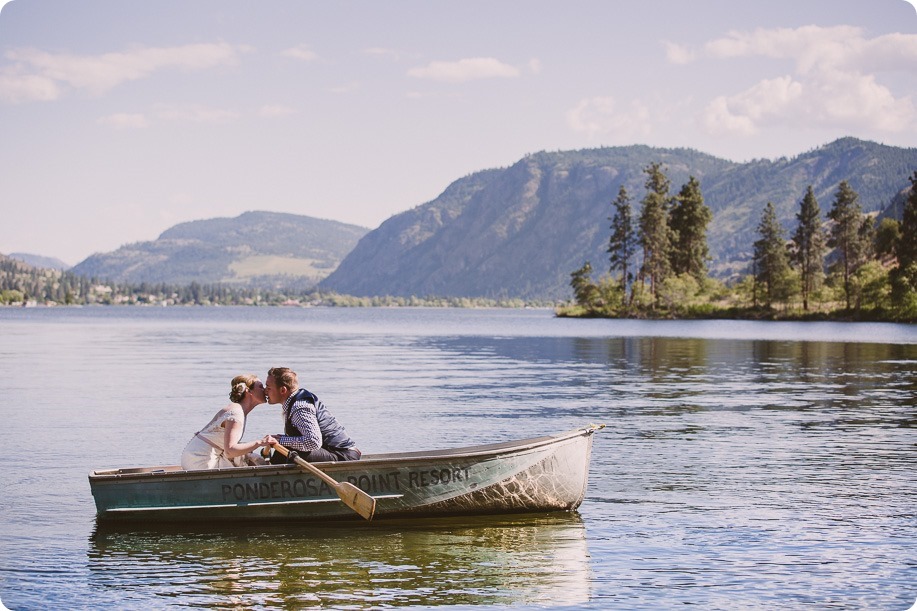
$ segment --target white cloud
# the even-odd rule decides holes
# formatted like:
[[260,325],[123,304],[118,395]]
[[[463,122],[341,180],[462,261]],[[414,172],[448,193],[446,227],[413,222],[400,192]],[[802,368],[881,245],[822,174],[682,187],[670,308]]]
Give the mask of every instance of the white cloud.
[[876,82],[875,76],[852,73],[836,73],[823,80],[819,79],[813,82],[813,95],[818,96],[820,103],[813,106],[813,110],[818,112],[815,119],[821,123],[830,125],[841,122],[887,133],[893,133],[917,127],[917,114],[911,96],[898,98],[886,87]]
[[269,118],[274,118],[292,115],[296,113],[295,109],[288,106],[277,104],[266,104],[261,107],[258,112],[259,116]]
[[822,27],[808,26],[799,28],[758,29],[752,32],[734,32],[705,44],[701,55],[670,45],[668,53],[669,61],[682,64],[686,58],[736,59],[761,57],[788,61],[793,74],[763,79],[746,90],[715,98],[704,111],[701,123],[712,133],[754,134],[764,127],[840,127],[848,130],[853,127],[887,133],[902,132],[917,127],[917,112],[910,92],[898,96],[879,81],[882,73],[896,71],[917,71],[917,35],[891,34],[868,39],[860,28],[849,26]]
[[149,122],[144,114],[134,113],[116,113],[98,119],[98,123],[120,129],[141,129],[149,126]]
[[10,103],[18,103],[32,100],[39,101],[51,101],[57,99],[60,94],[60,89],[54,80],[41,75],[27,74],[15,69],[8,69],[0,72],[0,100]]
[[355,92],[361,90],[361,83],[355,81],[347,83],[328,88],[328,91],[335,94],[346,94]]
[[878,37],[869,41],[862,47],[861,52],[855,59],[853,66],[862,70],[877,71],[885,71],[898,70],[913,73],[917,68],[917,36],[907,34],[893,33]]
[[431,92],[415,91],[409,91],[404,95],[409,99],[414,99],[418,100],[436,97],[438,95]]
[[[183,106],[157,105],[152,112],[152,116],[142,113],[116,113],[98,118],[96,123],[119,129],[139,129],[149,127],[154,119],[160,122],[177,122],[223,124],[229,123],[240,118],[241,113],[231,110],[191,104]],[[258,111],[259,116],[272,118],[293,114],[295,110],[286,106],[276,105],[264,105]]]
[[666,41],[664,43],[666,50],[666,57],[670,63],[682,65],[683,64],[687,64],[694,60],[695,54],[690,48],[670,42]]
[[437,61],[431,62],[425,66],[409,69],[408,75],[417,78],[427,79],[444,82],[459,83],[480,79],[495,78],[514,78],[520,75],[519,69],[493,58],[482,58],[468,58],[450,62]]
[[817,25],[797,28],[758,29],[752,32],[730,32],[726,37],[708,42],[704,48],[706,56],[713,58],[762,57],[795,60],[798,72],[804,74],[816,69],[827,66],[843,66],[852,55],[859,53],[865,43],[861,29],[851,26],[822,27]]
[[392,60],[398,60],[400,56],[399,52],[393,49],[380,47],[373,47],[371,48],[364,49],[364,53],[372,56],[381,57]]
[[298,46],[284,50],[281,54],[283,56],[288,57],[302,61],[315,61],[319,56],[305,45],[298,45]]
[[702,118],[703,124],[709,133],[716,135],[729,134],[748,136],[756,134],[758,130],[753,120],[730,107],[730,102],[724,95],[714,99],[707,107]]
[[788,76],[774,79],[762,81],[746,91],[731,97],[722,96],[715,98],[708,107],[703,118],[705,127],[713,134],[734,133],[742,135],[751,135],[758,133],[760,125],[777,116],[793,116],[797,122],[802,118],[798,112],[806,112],[807,106],[803,97],[803,86]]
[[593,97],[582,100],[567,113],[567,123],[574,131],[586,134],[590,138],[609,136],[616,142],[631,142],[651,134],[651,114],[648,107],[638,100],[632,101],[629,109],[620,110],[614,97]]
[[23,102],[33,100],[47,101],[57,99],[63,92],[63,85],[97,94],[101,94],[125,82],[145,78],[160,70],[175,69],[198,71],[237,62],[238,53],[246,50],[224,43],[202,43],[175,47],[138,47],[127,51],[83,56],[64,53],[51,53],[33,49],[13,49],[5,53],[5,58],[13,63],[0,74],[0,98],[10,102]]
[[157,107],[156,115],[160,120],[200,123],[226,123],[231,122],[239,118],[240,114],[238,112],[226,109],[215,108],[203,105],[192,104],[184,106],[175,106],[161,105]]

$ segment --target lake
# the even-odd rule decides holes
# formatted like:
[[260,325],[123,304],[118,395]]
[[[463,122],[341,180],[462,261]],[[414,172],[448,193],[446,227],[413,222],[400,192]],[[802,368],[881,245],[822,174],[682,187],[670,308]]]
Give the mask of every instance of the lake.
[[[7,461],[0,473],[0,600],[8,609],[241,608],[264,609],[512,606],[599,609],[670,608],[694,603],[704,609],[791,608],[905,610],[917,601],[917,325],[806,322],[558,320],[547,310],[368,308],[0,308],[0,386],[6,398],[0,435]],[[272,523],[225,527],[99,527],[86,474],[98,468],[176,464],[186,442],[227,400],[229,381],[238,372],[264,372],[273,365],[289,365],[341,420],[364,453],[466,446],[555,433],[597,422],[608,426],[595,436],[587,497],[576,513],[362,523],[330,526]],[[281,431],[280,406],[261,405],[250,415],[245,439]]]

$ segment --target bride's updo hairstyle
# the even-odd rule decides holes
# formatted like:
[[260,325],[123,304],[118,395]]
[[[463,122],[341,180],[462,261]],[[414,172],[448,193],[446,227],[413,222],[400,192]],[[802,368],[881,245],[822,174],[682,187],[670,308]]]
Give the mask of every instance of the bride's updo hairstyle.
[[229,395],[230,400],[234,403],[240,403],[245,393],[249,391],[257,380],[256,376],[249,374],[242,374],[233,378],[231,382],[231,391]]

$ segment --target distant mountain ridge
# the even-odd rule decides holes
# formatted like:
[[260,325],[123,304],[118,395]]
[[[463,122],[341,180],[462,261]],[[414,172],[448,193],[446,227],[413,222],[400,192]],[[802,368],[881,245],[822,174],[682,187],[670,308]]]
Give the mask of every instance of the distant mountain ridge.
[[310,287],[331,273],[344,257],[369,230],[359,226],[293,214],[254,211],[232,218],[218,218],[181,223],[163,232],[156,240],[125,245],[112,252],[94,254],[72,268],[73,273],[117,282],[187,284],[194,282],[274,287],[279,286]]
[[62,271],[70,268],[69,264],[57,258],[27,253],[17,253],[10,253],[7,257],[26,263],[31,266],[40,268],[51,269]]
[[699,180],[705,201],[715,215],[708,232],[712,270],[720,275],[745,271],[763,208],[770,200],[789,235],[807,185],[812,185],[824,216],[830,208],[839,182],[846,179],[858,193],[865,212],[883,211],[904,187],[917,165],[917,149],[904,149],[848,138],[844,138],[796,157],[735,163],[692,150],[654,148],[641,145],[529,155],[508,168],[479,172],[455,181],[437,199],[392,217],[363,238],[332,274],[319,283],[321,288],[359,296],[384,295],[403,296],[569,298],[569,273],[589,260],[600,274],[606,268],[611,206],[621,184],[630,192],[635,219],[639,214],[645,180],[644,167],[661,161],[674,196],[692,175]]
[[671,182],[670,195],[675,195],[691,175],[699,179],[705,200],[715,215],[708,232],[714,274],[724,277],[746,272],[764,204],[772,201],[789,236],[806,186],[812,185],[825,218],[840,180],[847,180],[858,193],[864,211],[900,216],[901,202],[917,163],[917,149],[892,147],[850,138],[844,138],[796,157],[736,163],[690,149],[655,148],[643,145],[530,154],[509,167],[479,171],[452,182],[438,198],[389,218],[376,230],[293,214],[251,211],[234,218],[219,218],[182,223],[163,232],[156,240],[125,245],[113,252],[95,254],[70,269],[75,274],[120,282],[182,284],[194,282],[290,289],[318,288],[359,296],[417,296],[546,299],[569,299],[569,274],[589,259],[598,275],[606,271],[611,204],[622,184],[628,190],[636,218],[645,192],[643,168],[658,161]]

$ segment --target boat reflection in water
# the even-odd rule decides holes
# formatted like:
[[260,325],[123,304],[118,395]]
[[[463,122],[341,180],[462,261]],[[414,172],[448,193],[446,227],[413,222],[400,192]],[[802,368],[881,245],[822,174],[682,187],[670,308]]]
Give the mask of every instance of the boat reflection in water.
[[431,519],[321,525],[282,524],[214,529],[156,525],[154,529],[98,524],[91,538],[88,555],[91,587],[100,600],[116,600],[125,603],[181,601],[183,605],[211,607],[274,607],[345,606],[349,608],[420,605],[573,604],[589,601],[591,580],[585,528],[576,512]]

